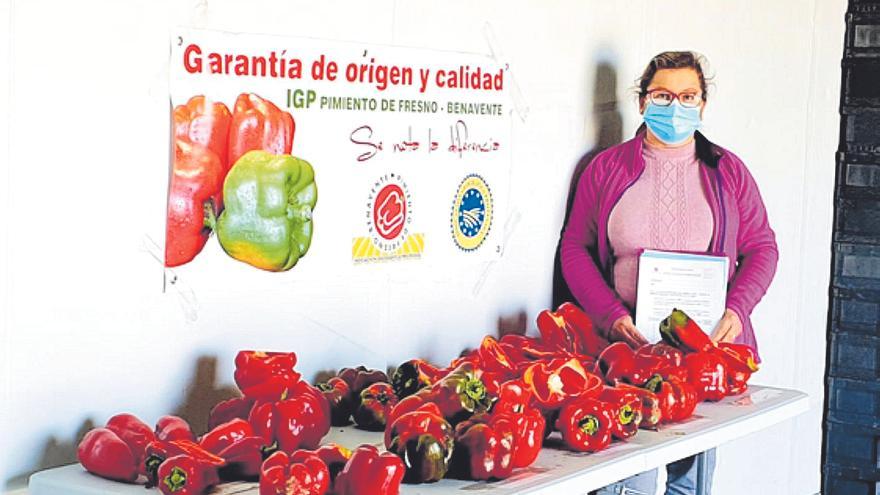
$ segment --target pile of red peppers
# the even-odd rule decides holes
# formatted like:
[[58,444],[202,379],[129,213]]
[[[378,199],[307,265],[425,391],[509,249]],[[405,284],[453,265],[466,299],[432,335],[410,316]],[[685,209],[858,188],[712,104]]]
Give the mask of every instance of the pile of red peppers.
[[[79,446],[78,457],[85,470],[107,479],[158,487],[164,494],[203,494],[219,483],[236,480],[259,481],[260,495],[329,494],[396,495],[401,483],[433,482],[447,477],[476,480],[501,480],[536,461],[546,437],[557,431],[568,449],[593,453],[637,435],[638,430],[686,420],[701,400],[715,401],[745,392],[750,375],[758,369],[754,351],[739,344],[715,344],[683,311],[675,310],[660,325],[664,342],[633,349],[621,342],[610,344],[596,333],[589,318],[575,304],[565,303],[555,311],[543,310],[536,319],[540,337],[507,334],[499,340],[487,335],[478,348],[464,353],[443,369],[418,358],[404,362],[390,374],[361,367],[343,369],[329,380],[312,387],[295,369],[297,359],[294,353],[240,351],[236,357],[234,378],[243,396],[216,404],[209,415],[209,431],[198,437],[180,417],[165,416],[152,428],[130,414],[119,414],[86,434]],[[331,426],[344,426],[353,422],[360,429],[384,432],[385,453],[368,444],[351,450],[335,444],[320,445]]]

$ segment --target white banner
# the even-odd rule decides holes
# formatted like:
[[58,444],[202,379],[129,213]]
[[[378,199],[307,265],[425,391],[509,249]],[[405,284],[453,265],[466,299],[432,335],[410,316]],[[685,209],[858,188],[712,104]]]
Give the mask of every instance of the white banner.
[[[489,260],[502,254],[502,228],[507,212],[510,159],[511,106],[508,99],[506,69],[487,56],[459,53],[309,39],[182,29],[172,36],[170,88],[174,117],[166,263],[184,270],[218,270],[242,262],[270,272],[296,272],[303,264],[315,265],[307,272],[323,273],[342,263],[365,264],[379,261],[456,263]],[[223,190],[213,197],[214,214],[202,212],[204,188],[216,187],[217,182],[205,179],[196,186],[186,186],[193,176],[186,164],[198,163],[202,174],[212,160],[205,155],[217,156],[221,162]],[[315,186],[307,186],[303,166],[272,158],[286,153],[310,163]],[[194,237],[191,223],[197,228],[204,219],[202,238]],[[269,152],[262,155],[243,153],[256,148]],[[214,151],[199,154],[200,144]],[[286,180],[271,175],[284,171]]]

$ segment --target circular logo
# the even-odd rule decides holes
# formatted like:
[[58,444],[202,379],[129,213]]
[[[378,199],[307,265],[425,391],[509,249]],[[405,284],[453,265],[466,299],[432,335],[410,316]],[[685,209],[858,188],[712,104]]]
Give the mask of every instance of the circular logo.
[[371,239],[376,247],[385,252],[392,252],[400,248],[408,233],[408,229],[411,219],[411,200],[406,185],[398,175],[392,173],[382,176],[373,184],[369,198],[367,208],[368,227]]
[[458,247],[467,251],[475,250],[483,243],[489,232],[491,227],[493,207],[491,192],[485,181],[479,175],[473,174],[466,177],[459,186],[453,203],[451,219],[452,227],[452,237]]

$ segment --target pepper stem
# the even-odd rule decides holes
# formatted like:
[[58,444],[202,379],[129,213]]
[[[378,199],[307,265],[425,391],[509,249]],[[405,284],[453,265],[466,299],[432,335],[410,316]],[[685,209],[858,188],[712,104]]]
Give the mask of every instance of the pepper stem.
[[176,492],[182,489],[186,486],[187,477],[186,472],[176,466],[172,470],[171,474],[164,478],[163,482],[171,492]]
[[588,415],[581,420],[578,425],[581,431],[590,436],[594,435],[598,432],[600,425],[599,421],[596,417],[592,415]]
[[654,393],[658,392],[663,381],[662,375],[656,374],[650,378],[643,387]]
[[620,410],[619,414],[619,418],[622,425],[626,425],[630,424],[633,420],[634,416],[634,412],[631,406],[628,404],[623,406]]
[[464,391],[467,396],[477,402],[483,401],[486,396],[486,391],[485,386],[481,380],[477,378],[473,378],[465,382],[465,387]]
[[217,217],[215,212],[214,207],[213,201],[209,200],[203,203],[204,219],[203,223],[205,227],[212,231],[216,230],[216,221]]

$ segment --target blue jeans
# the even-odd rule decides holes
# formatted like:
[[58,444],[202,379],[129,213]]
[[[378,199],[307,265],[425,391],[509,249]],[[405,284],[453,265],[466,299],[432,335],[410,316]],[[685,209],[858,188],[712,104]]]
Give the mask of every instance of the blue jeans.
[[[711,449],[705,452],[671,463],[667,465],[667,472],[666,495],[710,495],[715,464],[715,449]],[[599,489],[595,495],[655,495],[657,482],[657,470],[651,470],[636,475]],[[701,476],[699,466],[700,457],[705,465],[704,476]]]

